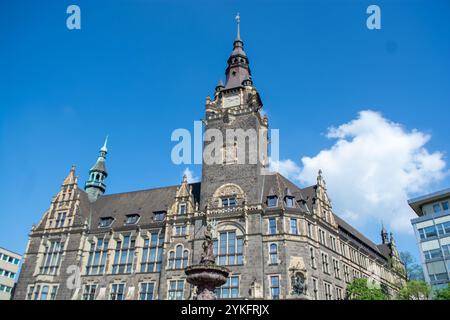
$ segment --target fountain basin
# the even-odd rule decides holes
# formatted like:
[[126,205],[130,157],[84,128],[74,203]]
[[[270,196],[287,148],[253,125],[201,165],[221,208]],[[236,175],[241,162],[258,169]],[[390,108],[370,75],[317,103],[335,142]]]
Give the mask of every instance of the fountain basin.
[[185,269],[185,273],[187,276],[187,282],[197,287],[198,291],[197,300],[214,300],[217,298],[214,292],[216,288],[221,286],[226,283],[229,274],[229,270],[227,268],[213,264],[199,264],[197,265],[190,266]]

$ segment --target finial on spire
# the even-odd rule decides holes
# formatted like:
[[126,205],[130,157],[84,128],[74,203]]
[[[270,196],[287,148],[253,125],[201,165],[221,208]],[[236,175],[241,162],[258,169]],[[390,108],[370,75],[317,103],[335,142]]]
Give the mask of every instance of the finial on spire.
[[237,25],[237,35],[236,40],[240,40],[238,41],[242,40],[240,38],[240,16],[239,12],[238,12],[235,18]]
[[107,152],[107,144],[108,140],[108,136],[107,134],[103,147],[102,146],[101,151],[106,152]]
[[320,176],[322,176],[323,171],[321,170],[323,169],[319,169],[318,174]]

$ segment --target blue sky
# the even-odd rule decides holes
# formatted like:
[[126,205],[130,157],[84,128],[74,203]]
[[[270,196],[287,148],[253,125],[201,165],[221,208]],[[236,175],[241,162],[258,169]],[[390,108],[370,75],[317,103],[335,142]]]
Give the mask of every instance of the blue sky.
[[[177,128],[193,129],[193,121],[203,117],[205,96],[212,94],[217,81],[222,78],[235,34],[234,14],[241,12],[241,32],[251,64],[254,82],[261,94],[271,127],[280,129],[282,159],[293,159],[301,166],[300,157],[314,157],[322,151],[332,148],[336,141],[326,136],[328,127],[337,127],[356,119],[360,111],[369,109],[381,114],[384,120],[399,123],[407,134],[415,130],[431,136],[425,147],[430,154],[440,152],[442,161],[448,162],[450,105],[450,1],[437,1],[151,1],[2,1],[0,15],[0,198],[1,207],[0,245],[22,253],[32,224],[38,222],[72,165],[76,164],[80,184],[84,183],[106,135],[110,136],[107,193],[114,193],[177,184],[185,167],[171,164],[171,132]],[[366,29],[366,7],[375,3],[382,8],[382,29],[373,31]],[[66,9],[72,3],[81,7],[82,30],[69,31],[66,27]],[[407,196],[449,187],[450,181],[448,176],[433,180]],[[372,239],[378,241],[379,225],[371,220],[359,222],[358,227]],[[396,236],[399,247],[417,254],[414,238],[407,233]],[[190,166],[198,177],[200,166]]]

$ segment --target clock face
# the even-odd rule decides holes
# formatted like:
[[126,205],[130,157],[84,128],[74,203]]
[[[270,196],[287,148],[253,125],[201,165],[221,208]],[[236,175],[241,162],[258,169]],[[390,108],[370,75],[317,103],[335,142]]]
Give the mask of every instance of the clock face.
[[239,95],[234,95],[232,96],[224,97],[223,102],[223,107],[226,108],[237,106],[241,105],[240,104],[240,99]]

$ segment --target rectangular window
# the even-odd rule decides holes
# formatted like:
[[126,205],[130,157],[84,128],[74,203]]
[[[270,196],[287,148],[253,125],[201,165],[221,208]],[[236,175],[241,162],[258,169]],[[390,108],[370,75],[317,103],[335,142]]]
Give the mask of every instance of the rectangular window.
[[340,273],[339,262],[338,260],[333,258],[333,266],[334,270],[335,278],[340,279]]
[[297,235],[298,233],[298,226],[297,219],[295,218],[290,218],[290,224],[291,234]]
[[124,222],[128,225],[132,225],[137,223],[140,217],[140,216],[136,214],[131,214],[133,215],[127,215],[126,218],[126,222]]
[[313,229],[312,224],[308,222],[307,226],[308,232],[308,237],[313,238],[314,238],[313,235]]
[[41,294],[40,296],[40,300],[46,300],[48,299],[49,287],[48,285],[43,285],[45,286],[42,286]]
[[179,215],[185,215],[186,213],[186,205],[187,204],[183,203],[179,205]]
[[164,221],[166,212],[164,211],[156,211],[158,212],[154,212],[154,221]]
[[433,206],[433,210],[436,214],[437,213],[441,212],[441,208],[440,204],[434,204]]
[[268,207],[276,207],[278,204],[278,197],[276,196],[269,196],[268,199]]
[[236,231],[224,231],[219,233],[218,239],[214,241],[214,254],[216,257],[216,263],[219,265],[243,265],[243,236],[236,236]]
[[140,286],[140,292],[139,294],[140,300],[153,300],[154,285],[155,284],[151,282],[149,283],[141,283]]
[[59,228],[63,227],[66,219],[66,214],[68,213],[64,212],[59,212],[61,213],[58,213],[56,221],[56,228]]
[[125,298],[125,284],[121,283],[119,284],[112,284],[111,288],[110,299],[113,300],[124,300]]
[[101,228],[105,228],[110,227],[114,220],[112,217],[102,217],[100,220],[99,227]]
[[91,284],[89,285],[85,285],[84,288],[82,299],[85,300],[95,300],[96,291],[97,289],[97,285],[95,284]]
[[269,234],[273,235],[277,233],[276,218],[269,218]]
[[322,268],[324,273],[329,274],[329,265],[328,256],[327,254],[322,252],[321,257],[322,255]]
[[324,282],[325,294],[325,299],[328,300],[332,300],[332,285],[328,283]]
[[184,296],[184,280],[172,280],[169,282],[168,299],[171,300],[183,300]]
[[239,296],[239,276],[230,276],[229,278],[228,276],[226,283],[222,286],[216,289],[216,294],[219,299],[223,299],[238,298]]
[[62,256],[62,245],[59,239],[54,241],[49,241],[45,248],[44,254],[40,271],[41,274],[54,275],[58,273],[60,267]]
[[270,286],[271,298],[274,299],[280,299],[280,280],[279,276],[270,276]]
[[315,300],[318,300],[319,299],[318,286],[318,280],[314,278],[312,278],[313,288],[313,296]]
[[446,245],[443,245],[442,247],[443,253],[446,258],[449,257],[450,257],[450,244]]
[[54,300],[56,299],[57,289],[58,291],[58,286],[56,285],[52,287],[50,295],[50,300]]
[[92,241],[87,264],[86,271],[86,275],[97,275],[105,273],[105,266],[108,248],[109,240],[107,239],[97,239],[97,241]]
[[175,236],[182,236],[186,235],[186,226],[184,225],[178,225],[180,226],[175,226]]
[[336,288],[336,299],[339,300],[343,300],[343,290],[341,288],[337,287]]
[[440,248],[432,250],[424,251],[424,255],[426,260],[430,260],[438,258],[442,258],[442,252]]
[[313,247],[310,247],[310,253],[311,267],[314,269],[316,269],[315,251]]
[[152,233],[150,237],[144,240],[144,245],[142,253],[141,266],[141,272],[160,272],[161,270],[162,259],[164,238],[164,233]]
[[450,210],[449,209],[449,203],[447,200],[446,202],[442,202],[441,204],[444,211]]
[[34,286],[29,286],[27,293],[26,300],[32,300],[33,296],[34,288]]
[[225,198],[222,198],[222,206],[225,207],[232,207],[237,205],[237,201],[235,197],[229,197]]
[[286,206],[290,208],[293,208],[294,206],[294,199],[293,197],[289,197],[289,196],[285,198]]
[[447,222],[439,224],[436,225],[437,232],[439,236],[441,236],[445,235],[450,234],[450,221],[448,222]]
[[437,236],[437,232],[435,226],[429,226],[431,227],[422,228],[418,230],[420,237],[423,240],[435,237]]
[[278,248],[277,244],[273,244],[275,243],[271,244],[270,244],[269,248],[270,264],[278,264]]
[[133,261],[135,249],[135,240],[129,235],[123,236],[123,241],[117,241],[115,253],[114,258],[114,262],[112,268],[112,273],[114,274],[131,273],[133,266]]
[[344,265],[344,279],[348,284],[351,281],[349,267],[350,266]]

